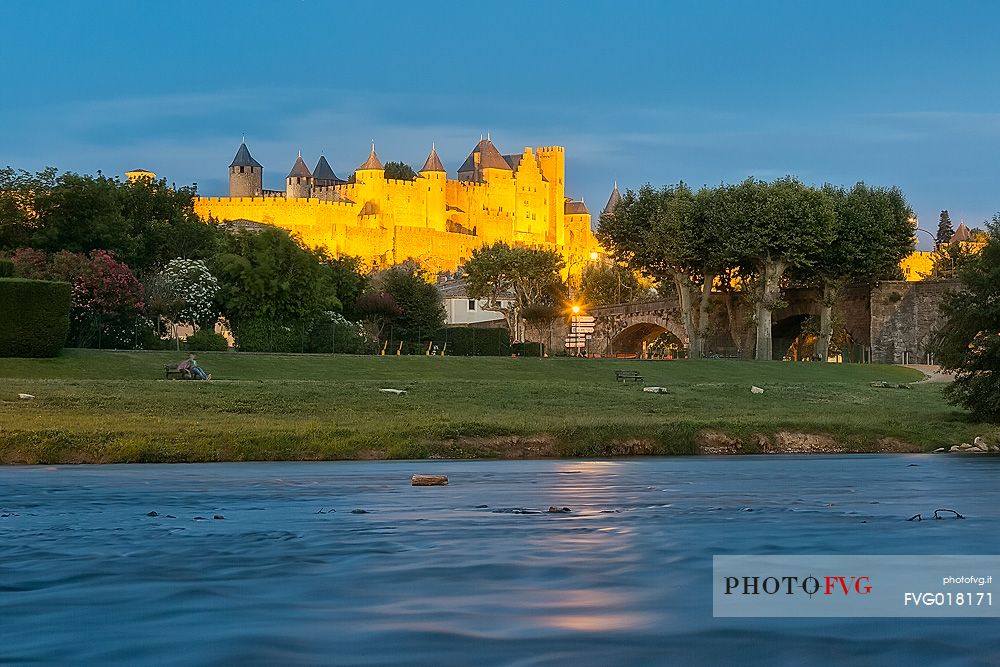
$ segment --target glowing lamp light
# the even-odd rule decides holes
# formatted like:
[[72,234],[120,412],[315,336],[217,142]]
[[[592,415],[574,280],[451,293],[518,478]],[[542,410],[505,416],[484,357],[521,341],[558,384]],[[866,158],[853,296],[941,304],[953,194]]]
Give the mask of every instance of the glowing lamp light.
[[579,314],[581,309],[579,305],[573,305],[571,309],[574,315],[575,314]]
[[593,261],[597,261],[599,257],[599,253],[593,250],[590,254],[590,260]]

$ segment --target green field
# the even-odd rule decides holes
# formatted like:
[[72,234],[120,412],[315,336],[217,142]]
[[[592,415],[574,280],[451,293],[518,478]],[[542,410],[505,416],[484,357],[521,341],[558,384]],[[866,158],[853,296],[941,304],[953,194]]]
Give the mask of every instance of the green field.
[[[976,434],[995,440],[998,427],[971,423],[964,414],[943,402],[940,384],[918,384],[909,390],[872,388],[871,381],[908,382],[922,378],[916,370],[892,366],[737,362],[729,360],[682,361],[266,355],[242,353],[201,353],[198,358],[215,379],[211,382],[163,381],[162,363],[183,358],[178,353],[69,351],[57,359],[0,359],[0,461],[7,463],[130,462],[377,458],[595,456],[719,452],[799,451],[795,447],[875,451],[924,450],[971,440]],[[669,394],[651,394],[615,383],[615,369],[639,369],[648,384],[667,387]],[[382,394],[379,388],[406,389],[404,397]],[[750,393],[751,384],[765,388],[761,396]],[[17,393],[34,394],[35,400],[19,400]],[[821,434],[830,438],[810,438],[800,434]]]

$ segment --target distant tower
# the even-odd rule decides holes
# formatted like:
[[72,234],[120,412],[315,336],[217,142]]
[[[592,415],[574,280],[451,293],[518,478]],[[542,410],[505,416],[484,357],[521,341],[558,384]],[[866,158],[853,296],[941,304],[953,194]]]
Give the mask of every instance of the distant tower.
[[313,176],[304,162],[300,152],[293,166],[286,179],[286,198],[307,198],[311,196],[313,181]]
[[144,169],[134,169],[124,173],[129,183],[133,183],[142,181],[146,181],[152,183],[156,177],[155,173]]
[[512,169],[491,140],[487,137],[479,142],[469,155],[458,171],[459,180],[480,182],[490,180],[490,176],[512,175]]
[[262,165],[252,157],[244,141],[240,146],[229,168],[229,197],[251,197],[262,196]]
[[313,171],[313,176],[314,182],[317,187],[333,186],[340,182],[325,156],[321,155],[317,164]]
[[433,145],[432,149],[423,166],[419,171],[419,176],[427,181],[427,193],[425,202],[425,218],[428,227],[440,231],[446,231],[446,171]]
[[602,212],[602,215],[610,215],[613,213],[615,206],[619,203],[621,196],[617,185],[617,181],[615,181],[613,190],[605,207]]

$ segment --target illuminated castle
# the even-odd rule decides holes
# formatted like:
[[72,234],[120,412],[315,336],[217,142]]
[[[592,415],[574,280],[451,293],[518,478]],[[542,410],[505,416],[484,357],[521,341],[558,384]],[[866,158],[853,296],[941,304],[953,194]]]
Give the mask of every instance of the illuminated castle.
[[248,221],[274,225],[300,235],[306,244],[326,248],[336,256],[357,256],[382,267],[413,258],[432,271],[453,271],[467,260],[477,247],[500,241],[513,245],[555,250],[564,257],[569,273],[577,273],[599,247],[591,229],[591,216],[585,203],[566,197],[564,147],[525,148],[521,153],[502,155],[489,138],[482,138],[457,171],[457,179],[450,179],[434,147],[414,180],[388,179],[374,148],[348,181],[339,179],[323,155],[311,172],[299,154],[286,178],[285,191],[263,190],[263,166],[253,158],[245,143],[241,144],[229,168],[229,197],[195,199],[195,210],[201,218],[223,221]]

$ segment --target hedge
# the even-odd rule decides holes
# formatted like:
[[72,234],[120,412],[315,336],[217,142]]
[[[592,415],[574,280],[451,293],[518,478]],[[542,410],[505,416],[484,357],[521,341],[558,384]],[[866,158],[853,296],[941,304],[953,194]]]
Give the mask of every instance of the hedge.
[[67,283],[11,278],[1,278],[0,286],[0,357],[53,357],[58,355],[64,346],[70,326],[71,285]]
[[[444,349],[447,356],[508,356],[512,353],[509,333],[506,328],[480,328],[451,326],[443,328],[422,336],[420,341],[405,341],[401,353],[408,354],[426,354],[427,348],[436,344],[439,349]],[[393,352],[399,347],[399,340],[390,340],[386,353]]]

